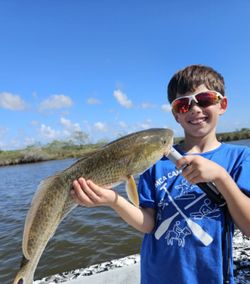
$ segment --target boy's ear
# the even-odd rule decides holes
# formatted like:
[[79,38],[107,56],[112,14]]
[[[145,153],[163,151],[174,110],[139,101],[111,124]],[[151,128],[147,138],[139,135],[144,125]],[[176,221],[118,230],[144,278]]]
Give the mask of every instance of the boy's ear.
[[222,114],[226,111],[228,103],[226,96],[225,98],[224,96],[220,103],[221,109],[220,115],[221,114]]

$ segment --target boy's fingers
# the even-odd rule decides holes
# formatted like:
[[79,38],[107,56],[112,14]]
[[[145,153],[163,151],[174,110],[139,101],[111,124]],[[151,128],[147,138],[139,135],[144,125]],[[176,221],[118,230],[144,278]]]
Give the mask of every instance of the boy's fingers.
[[99,197],[97,193],[98,189],[98,186],[93,183],[94,182],[87,181],[83,178],[80,178],[78,181],[81,186],[82,190],[87,197],[94,203],[97,203],[99,201]]
[[102,187],[101,187],[93,182],[92,180],[87,180],[86,183],[89,188],[98,196],[102,195],[101,194]]
[[185,157],[184,157],[180,159],[176,162],[176,165],[177,169],[180,169],[189,164],[189,162],[187,158]]
[[199,174],[197,172],[194,172],[190,173],[189,176],[188,174],[186,178],[190,183],[194,184],[198,183],[199,179]]
[[89,189],[96,194],[96,196],[100,197],[100,199],[103,195],[103,190],[112,189],[111,185],[110,187],[106,187],[100,186],[95,183],[91,180],[87,180],[86,183]]
[[191,158],[187,157],[184,157],[178,160],[176,165],[177,169],[182,170],[182,174],[186,179],[190,181],[196,174],[195,175],[194,169],[192,165],[192,156]]
[[72,194],[73,197],[76,202],[86,206],[94,204],[90,197],[86,194],[85,190],[82,185],[79,181],[75,180],[73,183],[73,188],[75,189],[71,191],[75,191]]

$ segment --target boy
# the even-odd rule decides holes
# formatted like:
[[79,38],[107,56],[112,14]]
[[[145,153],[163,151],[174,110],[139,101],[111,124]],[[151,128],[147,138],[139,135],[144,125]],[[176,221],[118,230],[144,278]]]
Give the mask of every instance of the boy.
[[[232,246],[233,221],[244,234],[250,237],[250,197],[250,184],[249,180],[250,166],[250,148],[221,143],[216,139],[216,128],[219,116],[225,112],[227,107],[227,99],[224,94],[224,80],[222,76],[210,67],[199,65],[192,65],[176,73],[169,82],[168,89],[168,99],[171,104],[174,117],[184,130],[185,136],[184,141],[174,147],[185,156],[177,162],[177,169],[171,161],[164,157],[140,176],[139,187],[140,208],[137,208],[113,191],[98,186],[81,178],[73,183],[74,190],[72,193],[77,203],[90,207],[101,205],[107,205],[114,209],[128,224],[145,233],[141,251],[141,284],[147,284],[168,283],[172,284],[225,283],[233,283]],[[201,182],[213,182],[226,201],[232,219],[226,214],[227,210],[213,202],[196,184]],[[188,165],[183,171],[179,170],[183,165]]]

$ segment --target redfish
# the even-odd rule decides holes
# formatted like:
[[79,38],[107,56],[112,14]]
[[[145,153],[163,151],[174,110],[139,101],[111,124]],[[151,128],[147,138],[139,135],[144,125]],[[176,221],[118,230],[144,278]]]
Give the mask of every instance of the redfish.
[[82,176],[87,179],[90,179],[97,184],[101,186],[115,186],[122,182],[126,182],[126,186],[128,198],[134,205],[138,207],[139,203],[137,190],[133,175],[140,174],[152,165],[164,155],[168,153],[173,143],[173,133],[171,129],[157,128],[153,128],[146,130],[137,132],[127,135],[108,144],[96,151],[86,155],[67,169],[55,175],[48,178],[42,182],[34,196],[25,221],[22,245],[23,257],[20,269],[15,278],[13,284],[32,284],[35,271],[41,256],[48,242],[55,232],[59,224],[67,214],[77,206],[70,193],[72,186],[72,182]]

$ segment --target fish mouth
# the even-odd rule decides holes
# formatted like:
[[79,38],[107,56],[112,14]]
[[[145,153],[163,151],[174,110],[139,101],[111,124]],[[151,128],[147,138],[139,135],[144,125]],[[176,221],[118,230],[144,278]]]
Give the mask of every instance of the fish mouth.
[[163,156],[166,156],[166,158],[169,154],[173,145],[173,138],[170,144],[169,142],[169,145],[164,149]]

